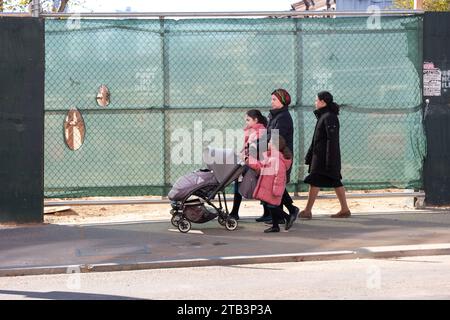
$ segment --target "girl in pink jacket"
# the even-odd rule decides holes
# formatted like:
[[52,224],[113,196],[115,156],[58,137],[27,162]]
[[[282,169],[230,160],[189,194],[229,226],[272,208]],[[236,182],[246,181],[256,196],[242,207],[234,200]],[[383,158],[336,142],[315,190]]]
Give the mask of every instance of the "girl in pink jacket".
[[265,210],[269,211],[272,217],[272,227],[263,231],[266,233],[280,231],[279,224],[279,220],[284,218],[286,222],[285,227],[286,231],[290,229],[296,217],[291,216],[284,212],[280,206],[286,185],[287,177],[286,173],[292,163],[292,152],[287,148],[285,140],[280,135],[273,135],[268,145],[268,150],[264,155],[264,159],[260,161],[250,157],[247,163],[250,167],[260,173],[260,175],[254,192],[253,197],[262,201]]
[[[262,114],[259,110],[253,109],[246,112],[245,120],[246,122],[246,126],[244,129],[244,143],[243,147],[241,151],[241,158],[244,160],[249,158],[250,155],[258,159],[261,152],[259,144],[261,139],[265,141],[265,137],[267,133],[266,126],[267,128],[267,119]],[[239,183],[237,178],[234,185],[234,194],[233,207],[229,215],[237,220],[239,220],[239,210],[242,199],[242,196],[239,192]]]

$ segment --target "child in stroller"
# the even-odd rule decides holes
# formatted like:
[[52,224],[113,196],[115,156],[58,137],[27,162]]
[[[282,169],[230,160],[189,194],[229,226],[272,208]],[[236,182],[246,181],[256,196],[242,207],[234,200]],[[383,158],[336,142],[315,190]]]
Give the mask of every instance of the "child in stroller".
[[[231,231],[236,229],[238,225],[236,219],[229,215],[228,207],[225,196],[225,188],[240,176],[244,169],[244,165],[232,149],[221,149],[208,147],[203,154],[203,161],[206,163],[207,169],[201,169],[181,177],[174,184],[168,195],[172,208],[170,212],[172,215],[171,224],[178,228],[180,232],[187,233],[191,228],[191,223],[205,223],[217,217],[220,225]],[[218,198],[218,207],[213,202],[217,194]],[[224,208],[222,205],[223,200]]]

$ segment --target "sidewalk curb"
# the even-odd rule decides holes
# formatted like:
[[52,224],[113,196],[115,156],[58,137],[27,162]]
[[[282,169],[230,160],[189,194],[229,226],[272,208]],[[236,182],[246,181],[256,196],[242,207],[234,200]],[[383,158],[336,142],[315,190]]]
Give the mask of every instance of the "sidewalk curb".
[[165,260],[127,264],[118,264],[112,263],[104,264],[82,265],[53,266],[20,268],[10,268],[0,269],[0,277],[35,275],[64,274],[69,274],[99,272],[127,271],[152,269],[194,267],[239,265],[248,264],[277,263],[294,262],[329,261],[355,259],[379,259],[421,256],[450,255],[450,243],[442,244],[430,244],[378,247],[364,247],[353,250],[332,251],[320,252],[267,255],[247,256],[211,257],[193,259]]

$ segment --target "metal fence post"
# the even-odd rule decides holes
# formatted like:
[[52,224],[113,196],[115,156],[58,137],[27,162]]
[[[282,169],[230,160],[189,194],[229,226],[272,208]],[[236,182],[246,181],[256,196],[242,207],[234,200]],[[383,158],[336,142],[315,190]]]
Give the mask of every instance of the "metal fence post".
[[301,182],[304,176],[303,158],[305,154],[304,141],[305,136],[304,123],[304,111],[302,105],[302,91],[303,71],[302,67],[303,63],[302,32],[301,28],[299,29],[300,20],[296,18],[295,25],[295,52],[297,81],[296,84],[296,102],[295,104],[297,116],[297,136],[299,143],[299,147],[296,153],[298,168],[298,174],[296,183],[296,187],[294,195],[297,197],[299,196],[298,192],[301,191]]
[[39,18],[41,9],[40,4],[40,0],[32,0],[31,5],[31,11],[32,17]]
[[169,132],[170,126],[168,120],[168,116],[170,100],[169,89],[169,73],[167,45],[167,41],[165,35],[165,24],[164,17],[160,16],[161,36],[162,46],[163,80],[163,122],[164,134],[163,132],[164,163],[163,167],[164,173],[164,182],[163,193],[162,198],[166,197],[169,191],[170,185],[169,186],[170,178],[170,137]]

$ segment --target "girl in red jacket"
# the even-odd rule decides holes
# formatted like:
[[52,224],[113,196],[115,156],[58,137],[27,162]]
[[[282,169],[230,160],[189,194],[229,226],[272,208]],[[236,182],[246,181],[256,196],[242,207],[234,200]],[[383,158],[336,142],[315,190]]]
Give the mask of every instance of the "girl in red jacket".
[[292,152],[287,148],[285,140],[279,135],[272,135],[268,145],[268,150],[264,155],[264,159],[260,161],[250,157],[247,163],[251,168],[259,172],[260,176],[254,192],[253,197],[262,201],[264,208],[269,211],[272,217],[272,227],[263,231],[266,233],[280,231],[279,224],[279,220],[284,218],[286,222],[285,229],[289,230],[292,226],[295,220],[296,216],[291,216],[284,212],[280,206],[286,185],[287,177],[286,173],[292,163]]

